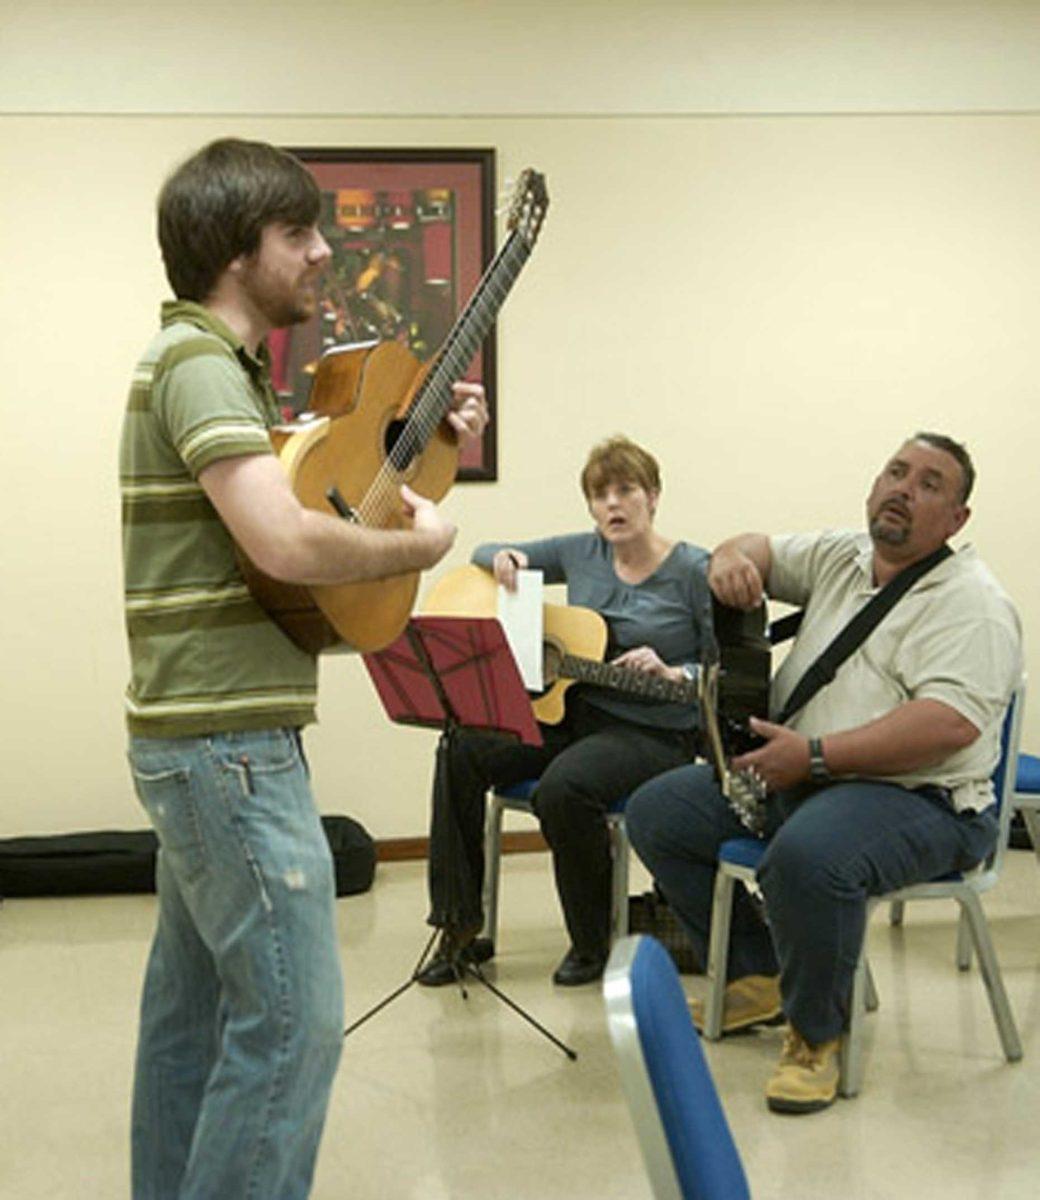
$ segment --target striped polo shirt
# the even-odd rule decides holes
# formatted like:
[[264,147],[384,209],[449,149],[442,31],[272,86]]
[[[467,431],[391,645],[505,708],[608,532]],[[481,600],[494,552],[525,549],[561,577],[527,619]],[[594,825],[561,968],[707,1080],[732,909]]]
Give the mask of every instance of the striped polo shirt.
[[317,667],[316,658],[295,646],[252,598],[239,568],[233,540],[196,479],[205,466],[222,458],[272,453],[268,430],[280,416],[267,371],[266,349],[254,358],[229,327],[202,305],[179,300],[162,305],[162,327],[136,366],[124,421],[120,451],[125,603],[132,675],[126,694],[127,721],[131,734],[170,737],[305,724],[314,720]]

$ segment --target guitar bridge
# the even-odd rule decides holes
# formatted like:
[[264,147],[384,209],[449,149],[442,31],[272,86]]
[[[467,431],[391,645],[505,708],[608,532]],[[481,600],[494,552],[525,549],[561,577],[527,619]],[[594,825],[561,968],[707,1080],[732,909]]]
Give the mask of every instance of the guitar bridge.
[[360,524],[360,517],[357,511],[347,503],[336,486],[331,486],[326,493],[326,498],[340,517],[355,524]]

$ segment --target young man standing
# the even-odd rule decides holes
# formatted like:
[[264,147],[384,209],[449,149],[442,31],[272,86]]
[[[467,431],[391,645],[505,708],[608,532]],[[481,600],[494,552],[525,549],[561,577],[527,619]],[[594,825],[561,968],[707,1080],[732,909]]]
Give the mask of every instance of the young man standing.
[[[271,330],[307,320],[317,310],[317,281],[331,254],[316,225],[321,197],[311,176],[295,158],[266,144],[224,138],[205,147],[170,175],[159,196],[159,241],[175,300],[162,308],[162,327],[136,367],[125,418],[120,456],[126,610],[133,673],[127,695],[130,763],[136,790],[159,835],[157,929],[144,981],[133,1105],[133,1200],[302,1200],[308,1193],[342,1036],[342,985],[334,923],[334,890],[329,849],[311,793],[298,730],[315,717],[316,659],[291,642],[254,601],[239,570],[236,543],[263,572],[281,581],[305,584],[353,582],[429,568],[447,553],[456,531],[431,502],[402,487],[412,529],[372,530],[301,506],[272,450],[267,430],[279,420],[264,340]],[[450,423],[461,436],[480,436],[488,416],[478,385],[456,384]]]

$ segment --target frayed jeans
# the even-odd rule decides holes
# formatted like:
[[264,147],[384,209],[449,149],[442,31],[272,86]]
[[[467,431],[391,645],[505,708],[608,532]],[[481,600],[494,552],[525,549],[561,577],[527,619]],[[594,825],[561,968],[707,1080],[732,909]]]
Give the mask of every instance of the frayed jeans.
[[[853,976],[865,933],[867,898],[973,866],[990,854],[995,844],[998,823],[992,813],[956,813],[939,789],[912,790],[878,781],[851,781],[822,788],[796,807],[773,834],[757,875],[765,900],[768,925],[764,924],[743,888],[735,889],[728,978],[780,973],[784,1010],[791,1024],[813,1045],[838,1037],[846,1025]],[[710,767],[699,765],[673,770],[647,783],[632,796],[626,809],[626,824],[632,844],[684,924],[702,961],[706,961],[718,849],[729,838],[749,836],[721,796]]]
[[332,1082],[341,1050],[343,995],[334,917],[334,885],[330,851],[313,801],[297,732],[283,729],[192,738],[131,738],[129,754],[136,790],[158,834],[158,923],[143,986],[132,1114],[133,1200],[301,1200],[308,1195]]

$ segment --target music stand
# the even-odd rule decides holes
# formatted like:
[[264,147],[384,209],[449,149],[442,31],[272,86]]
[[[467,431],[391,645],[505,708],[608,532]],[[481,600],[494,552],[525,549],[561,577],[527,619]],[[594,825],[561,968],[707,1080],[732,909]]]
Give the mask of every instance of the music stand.
[[[500,622],[494,617],[419,616],[411,619],[400,637],[386,649],[362,656],[387,715],[393,723],[441,729],[437,758],[438,770],[447,770],[451,739],[465,728],[514,737],[526,745],[541,746],[542,738],[531,705]],[[464,978],[468,973],[573,1060],[578,1055],[487,979],[478,963],[459,959],[454,963],[461,994],[467,999]],[[439,932],[435,928],[409,978],[344,1031],[347,1036],[416,983]]]

